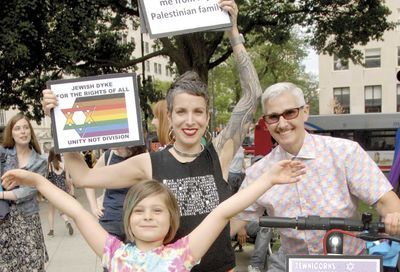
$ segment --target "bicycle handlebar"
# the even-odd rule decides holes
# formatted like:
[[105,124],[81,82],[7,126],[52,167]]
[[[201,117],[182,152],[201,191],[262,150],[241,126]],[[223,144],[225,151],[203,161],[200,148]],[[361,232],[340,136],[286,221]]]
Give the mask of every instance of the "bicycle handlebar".
[[325,230],[338,229],[350,231],[367,231],[376,233],[385,231],[384,223],[380,222],[375,223],[365,220],[357,220],[345,218],[331,217],[310,216],[306,217],[299,217],[291,218],[287,217],[283,217],[261,216],[260,219],[259,224],[261,227],[282,228],[294,228],[300,230]]

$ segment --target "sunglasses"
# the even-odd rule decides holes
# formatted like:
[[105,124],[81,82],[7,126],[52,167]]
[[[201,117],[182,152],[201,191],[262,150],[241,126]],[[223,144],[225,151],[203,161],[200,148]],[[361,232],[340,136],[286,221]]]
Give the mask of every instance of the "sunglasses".
[[304,105],[299,107],[285,110],[283,113],[279,114],[275,113],[263,116],[264,121],[268,124],[274,124],[279,122],[281,116],[286,120],[291,120],[297,118],[299,114],[300,109],[304,108]]

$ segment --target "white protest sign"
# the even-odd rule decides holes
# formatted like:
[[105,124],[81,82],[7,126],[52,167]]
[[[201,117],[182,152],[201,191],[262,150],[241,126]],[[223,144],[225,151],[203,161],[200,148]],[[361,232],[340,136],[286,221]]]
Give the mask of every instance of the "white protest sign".
[[47,86],[52,90],[58,99],[58,105],[51,113],[54,142],[56,152],[76,151],[134,145],[143,145],[144,142],[140,112],[140,105],[136,77],[134,73],[129,74],[113,74],[73,79],[56,80],[47,82]]
[[224,11],[219,7],[218,0],[140,0],[141,7],[149,34],[151,38],[156,38],[174,35],[207,30],[222,30],[231,26],[231,22],[228,13]]

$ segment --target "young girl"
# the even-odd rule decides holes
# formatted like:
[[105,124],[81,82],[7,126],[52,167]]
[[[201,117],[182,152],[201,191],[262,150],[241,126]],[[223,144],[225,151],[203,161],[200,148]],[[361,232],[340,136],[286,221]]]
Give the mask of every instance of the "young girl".
[[[50,181],[59,188],[67,193],[69,191],[67,187],[67,176],[61,158],[60,154],[56,154],[53,147],[49,150],[48,163],[48,172],[47,177],[49,181]],[[49,204],[48,215],[49,231],[47,235],[53,238],[54,234],[54,220],[55,208],[51,203]],[[73,235],[73,229],[71,224],[68,220],[68,218],[65,214],[61,213],[61,217],[62,217],[64,221],[69,234],[69,235]]]
[[304,166],[302,162],[286,160],[279,162],[256,181],[247,187],[220,204],[190,233],[172,244],[168,244],[174,237],[179,225],[179,210],[178,205],[173,195],[166,186],[159,182],[153,180],[136,183],[128,192],[124,205],[124,227],[129,242],[125,244],[107,233],[90,213],[85,210],[75,199],[49,182],[43,177],[37,174],[19,169],[9,171],[3,175],[3,186],[7,188],[16,185],[34,186],[54,205],[73,219],[88,243],[98,256],[103,256],[103,266],[110,271],[159,271],[189,271],[204,255],[226,225],[231,217],[247,207],[275,184],[292,183],[300,180],[300,175],[304,174]]

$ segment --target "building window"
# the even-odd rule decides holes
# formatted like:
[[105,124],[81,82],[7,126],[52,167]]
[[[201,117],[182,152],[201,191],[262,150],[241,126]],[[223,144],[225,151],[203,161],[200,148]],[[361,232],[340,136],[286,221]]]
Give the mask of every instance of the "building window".
[[169,74],[169,70],[167,64],[165,67],[165,72],[166,76],[171,76]]
[[366,49],[365,52],[365,67],[368,68],[373,68],[380,67],[381,65],[381,51],[378,47],[378,49]]
[[146,68],[146,72],[150,72],[150,61],[146,61],[145,64]]
[[397,52],[397,56],[398,54],[397,58],[398,62],[397,61],[397,66],[400,66],[400,47],[398,47]]
[[400,112],[400,84],[397,84],[397,112]]
[[121,44],[127,44],[127,34],[122,34],[121,37]]
[[400,8],[398,8],[397,11],[397,30],[399,30],[400,32]]
[[365,86],[365,111],[366,113],[371,112],[381,112],[382,101],[381,96],[382,98],[382,89],[381,85],[375,85],[373,86]]
[[4,110],[0,110],[0,125],[2,126],[6,126],[6,114]]
[[348,87],[342,87],[340,88],[335,88],[333,89],[334,101],[334,109],[333,109],[335,114],[346,114],[350,113],[350,88]]
[[162,72],[161,64],[158,64],[158,72],[161,76]]
[[133,37],[131,37],[131,41],[129,41],[133,44],[135,44],[135,38]]
[[335,55],[334,56],[334,70],[347,70],[349,69],[348,62],[347,63],[339,58]]
[[146,54],[149,53],[149,43],[148,42],[144,42],[144,50]]
[[134,20],[132,20],[132,25],[131,23],[132,30],[136,30],[138,27],[138,23]]
[[158,67],[157,63],[154,63],[154,73],[157,74],[158,72]]

